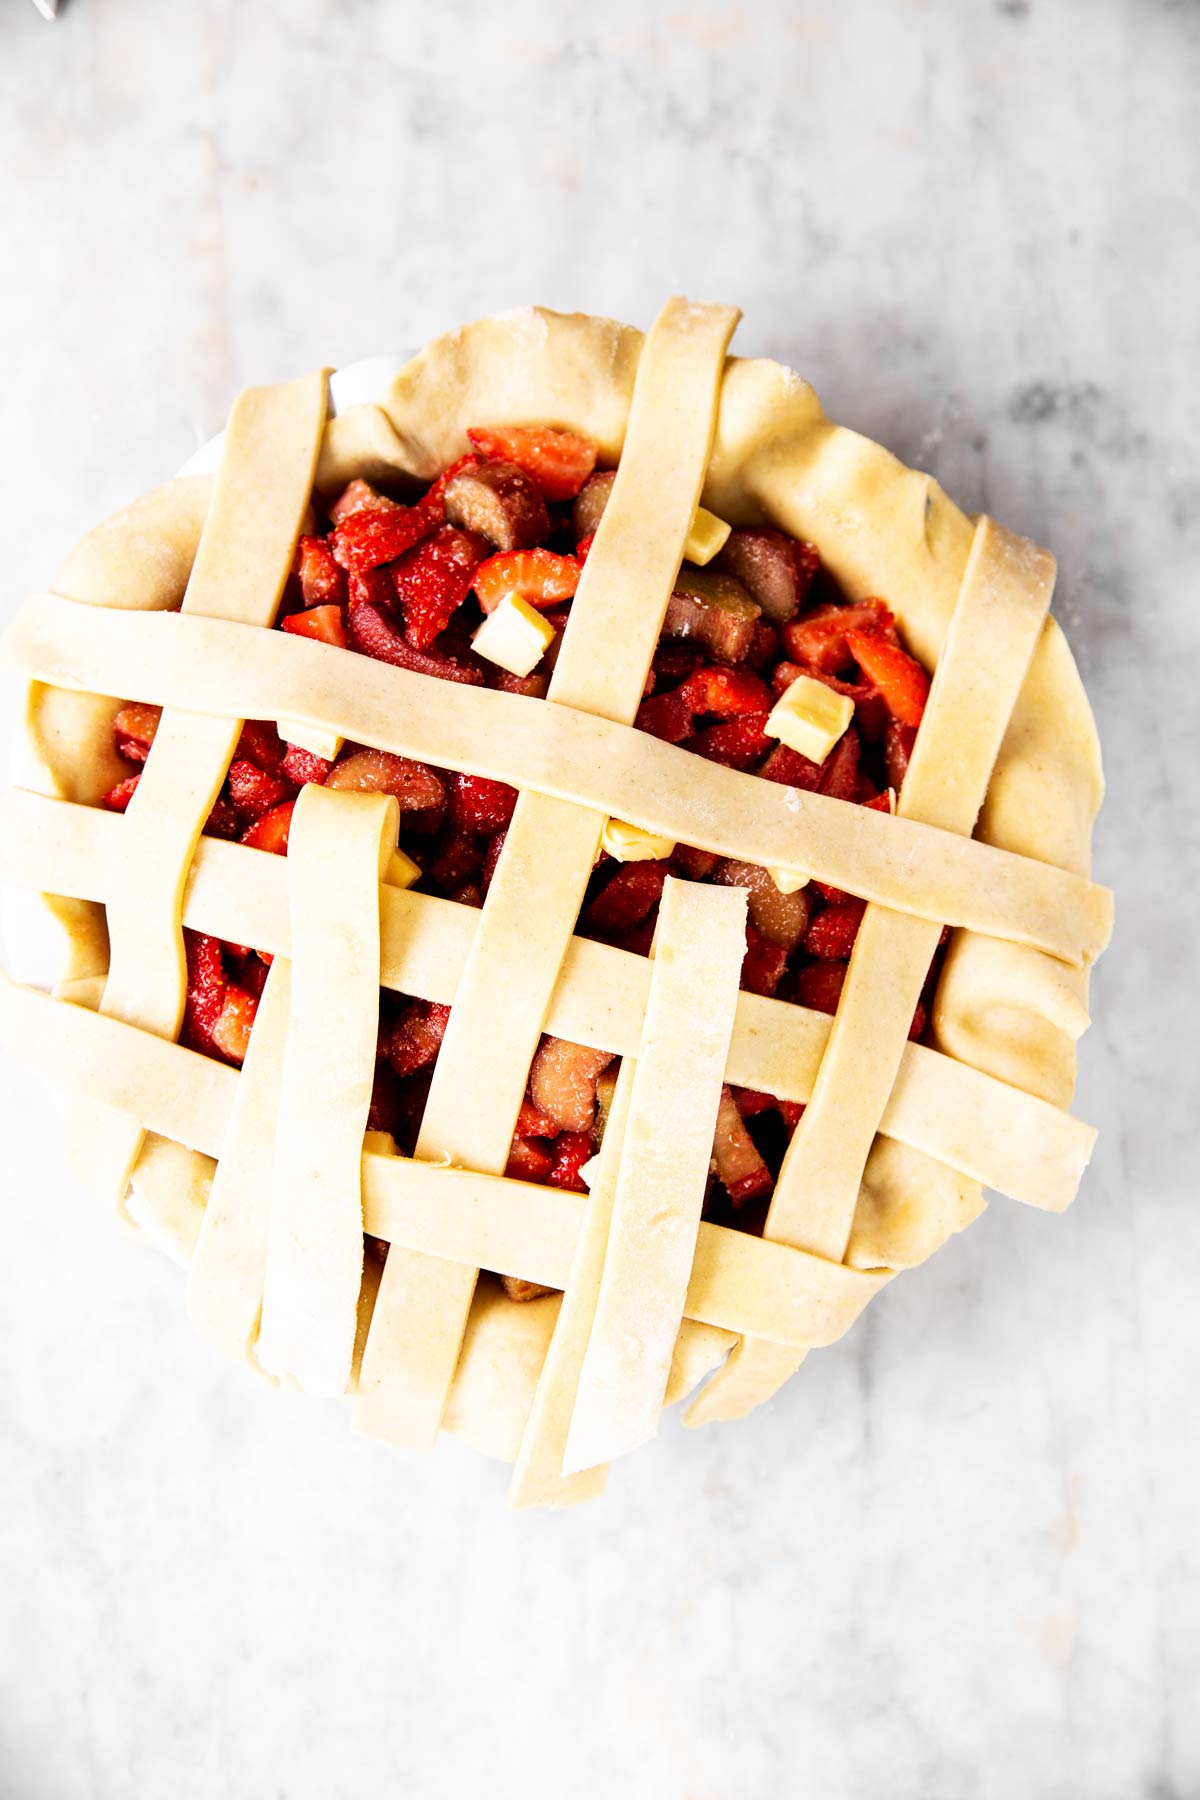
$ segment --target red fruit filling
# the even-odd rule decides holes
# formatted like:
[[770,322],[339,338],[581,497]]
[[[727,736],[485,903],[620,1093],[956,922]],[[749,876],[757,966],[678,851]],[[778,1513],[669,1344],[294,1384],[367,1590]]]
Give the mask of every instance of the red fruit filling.
[[[709,569],[681,568],[636,724],[667,744],[790,787],[890,812],[904,779],[929,691],[929,675],[902,644],[892,612],[880,598],[846,603],[826,573],[814,546],[767,527],[736,529]],[[442,472],[414,504],[353,480],[301,538],[279,618],[282,630],[442,679],[539,697],[547,688],[546,667],[516,678],[476,656],[469,641],[485,615],[515,592],[564,629],[588,552],[613,488],[613,470],[596,470],[597,446],[572,430],[522,425],[471,428],[471,450]],[[274,854],[286,854],[293,806],[304,783],[396,795],[404,814],[403,848],[421,867],[420,888],[463,905],[480,906],[495,872],[519,795],[505,783],[349,743],[332,761],[281,738],[273,723],[249,721],[205,831]],[[749,912],[742,987],[826,1013],[836,1012],[865,902],[815,880],[786,895],[766,869],[681,844],[666,860],[623,864],[601,854],[580,912],[579,931],[629,952],[648,953],[666,874],[745,888]],[[534,1058],[506,1169],[512,1178],[583,1190],[582,1169],[599,1147],[615,1074],[609,1053],[546,1036]],[[750,1090],[725,1088],[718,1115],[705,1216],[760,1231],[778,1169],[803,1105]],[[270,957],[187,930],[188,995],[181,1040],[235,1065],[245,1053]],[[371,1123],[411,1152],[450,1011],[448,1005],[383,993]],[[803,673],[851,698],[854,721],[821,765],[765,733],[774,700]],[[160,708],[127,703],[114,716],[114,743],[130,770],[102,799],[115,812],[128,807],[160,723]],[[910,1034],[921,1036],[940,966],[939,947]],[[511,1296],[530,1299],[546,1290],[504,1275]]]

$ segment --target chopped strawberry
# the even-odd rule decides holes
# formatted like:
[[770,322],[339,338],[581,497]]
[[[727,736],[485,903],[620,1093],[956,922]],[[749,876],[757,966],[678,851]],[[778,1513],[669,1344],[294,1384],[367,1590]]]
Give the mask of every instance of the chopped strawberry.
[[898,790],[902,787],[906,775],[916,736],[915,728],[893,717],[888,720],[884,742],[885,765],[890,786]]
[[489,778],[455,772],[449,775],[449,815],[453,823],[463,829],[491,834],[505,830],[511,820],[518,798],[517,790],[505,783]]
[[846,965],[839,962],[825,961],[807,965],[798,971],[795,980],[795,1000],[801,1006],[830,1014],[836,1013],[846,973]]
[[407,642],[378,604],[365,601],[350,606],[347,622],[349,645],[356,650],[397,667],[424,674],[471,685],[484,685],[484,671],[477,659],[466,659],[419,650]]
[[484,613],[491,613],[508,592],[518,592],[531,606],[542,607],[569,599],[576,593],[582,566],[575,556],[560,555],[542,547],[501,553],[491,556],[475,569],[473,587]]
[[927,1011],[923,1001],[919,1000],[909,1029],[908,1036],[910,1040],[917,1041],[922,1037],[928,1022]]
[[443,782],[431,769],[419,761],[370,747],[352,752],[337,762],[327,776],[325,785],[333,790],[385,793],[396,797],[402,811],[421,810],[440,805],[445,793]]
[[538,1111],[547,1115],[565,1132],[589,1132],[595,1119],[597,1077],[614,1060],[611,1052],[601,1051],[554,1036],[545,1036],[534,1058],[529,1077],[529,1096]]
[[869,810],[875,810],[890,814],[896,811],[896,789],[889,787],[878,794],[863,800],[862,804]]
[[579,433],[542,427],[512,426],[489,428],[469,428],[467,434],[472,444],[484,457],[513,463],[531,477],[548,501],[565,501],[574,497],[592,472],[596,462],[597,445]]
[[369,483],[357,478],[351,481],[329,508],[329,516],[333,525],[338,525],[351,514],[360,510],[375,511],[388,511],[396,504],[383,495]]
[[701,730],[685,742],[687,747],[709,760],[734,769],[746,770],[770,749],[772,741],[766,736],[765,729],[768,713],[756,712],[720,722]]
[[119,753],[129,761],[144,762],[154,739],[161,717],[162,708],[153,705],[132,704],[121,707],[114,719],[114,735]]
[[221,1010],[212,1028],[211,1036],[213,1045],[230,1063],[240,1065],[245,1057],[257,1008],[257,998],[243,987],[231,983],[226,986]]
[[237,839],[242,829],[241,821],[231,801],[223,795],[219,795],[212,808],[204,827],[205,834],[232,841]]
[[778,1110],[788,1133],[789,1139],[794,1132],[797,1125],[805,1110],[804,1104],[799,1102],[780,1100],[778,1104]]
[[774,1109],[777,1103],[774,1096],[762,1091],[739,1087],[732,1087],[730,1091],[742,1119],[756,1116]]
[[577,541],[574,554],[580,565],[585,564],[595,540],[595,532],[590,532],[582,537]]
[[385,1054],[396,1074],[402,1077],[410,1075],[432,1063],[436,1057],[446,1030],[450,1012],[449,1005],[421,1000],[410,1000],[395,1021],[388,1036]]
[[751,925],[746,924],[747,948],[741,970],[740,985],[744,990],[769,997],[775,993],[786,970],[788,954],[787,949],[768,940]]
[[453,891],[472,881],[482,873],[482,851],[476,837],[471,833],[451,827],[440,834],[432,857],[427,864],[426,873],[435,884],[453,898]]
[[184,927],[183,934],[187,973],[187,996],[180,1039],[194,1048],[207,1048],[211,1040],[212,1031],[222,1011],[227,984],[219,940]]
[[315,606],[306,611],[290,615],[282,621],[282,629],[287,633],[311,639],[343,649],[347,648],[347,643],[341,608],[334,604]]
[[717,854],[697,849],[691,846],[678,844],[670,860],[679,873],[689,879],[701,880],[712,873],[720,859]]
[[367,1130],[388,1132],[394,1138],[398,1136],[402,1128],[403,1110],[403,1099],[396,1074],[386,1060],[379,1060],[376,1065],[367,1122]]
[[282,774],[286,747],[274,724],[262,721],[247,721],[243,726],[235,754],[235,759],[249,762],[269,774],[277,776]]
[[276,854],[286,855],[291,821],[295,802],[290,800],[259,817],[242,835],[240,841],[244,845]]
[[810,923],[802,941],[802,948],[809,956],[827,960],[846,960],[850,956],[866,906],[862,899],[852,896],[828,906]]
[[140,772],[125,779],[109,790],[102,797],[102,804],[109,810],[116,813],[125,813],[140,780]]
[[853,605],[824,604],[783,625],[781,635],[788,654],[793,660],[815,670],[836,674],[856,659],[847,641],[847,632],[853,630],[894,637],[894,620],[890,610],[879,600],[869,599]]
[[391,575],[404,620],[406,639],[419,650],[427,650],[448,624],[469,593],[478,566],[489,550],[488,542],[482,536],[447,525],[408,552],[392,568]]
[[236,760],[231,765],[227,779],[229,795],[239,814],[252,823],[266,813],[294,797],[291,783],[267,773],[248,761]]
[[525,1099],[522,1104],[516,1127],[516,1136],[523,1138],[551,1138],[560,1134],[562,1127],[556,1120],[536,1107],[530,1099]]
[[744,661],[755,673],[762,674],[777,660],[779,648],[777,629],[763,618],[756,622]]
[[863,672],[878,689],[893,716],[908,727],[917,728],[921,722],[930,687],[929,678],[922,666],[896,644],[876,635],[856,630],[847,630],[845,635],[847,644]]
[[361,574],[394,561],[435,529],[437,522],[428,509],[420,506],[406,507],[379,497],[379,503],[361,507],[341,517],[329,540],[334,557],[343,568],[352,573]]
[[722,1090],[716,1123],[711,1163],[733,1206],[738,1207],[769,1192],[773,1184],[769,1169],[746,1127],[730,1089],[727,1085]]
[[516,1135],[511,1146],[505,1172],[506,1178],[540,1184],[545,1183],[554,1165],[554,1158],[542,1144]]
[[346,599],[346,579],[344,571],[339,565],[327,540],[318,536],[304,535],[299,538],[296,555],[295,572],[299,578],[305,607],[316,607],[328,604],[340,606]]
[[804,791],[816,791],[821,781],[822,767],[787,745],[779,743],[771,752],[758,772],[760,776],[772,781]]
[[590,1133],[586,1132],[564,1132],[554,1143],[554,1155],[553,1164],[546,1178],[548,1184],[578,1192],[586,1192],[588,1188],[578,1172],[594,1153]]
[[847,801],[857,801],[859,790],[860,743],[854,727],[850,726],[826,759],[822,767],[818,788],[819,793]]
[[659,902],[667,874],[666,864],[657,860],[619,864],[605,886],[584,910],[583,919],[587,928],[605,935],[624,933],[642,921]]
[[506,839],[506,833],[501,831],[489,841],[485,852],[481,875],[482,888],[486,895]]
[[329,761],[298,745],[288,743],[282,770],[286,778],[299,787],[308,784],[323,785],[333,765]]
[[759,677],[746,670],[705,665],[694,669],[676,690],[643,702],[636,719],[637,727],[670,742],[679,743],[688,735],[697,716],[710,715],[723,720],[749,713],[768,713],[772,703],[771,691]]
[[519,676],[493,665],[487,672],[487,685],[498,691],[513,693],[527,697],[544,698],[548,688],[549,676],[544,667],[536,668],[528,675]]

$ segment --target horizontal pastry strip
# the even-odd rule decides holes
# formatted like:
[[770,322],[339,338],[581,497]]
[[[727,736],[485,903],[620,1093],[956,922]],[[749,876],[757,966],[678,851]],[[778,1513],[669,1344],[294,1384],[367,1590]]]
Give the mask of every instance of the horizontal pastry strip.
[[917,823],[729,770],[619,723],[522,696],[442,682],[292,635],[171,613],[118,612],[81,605],[52,594],[27,599],[0,645],[6,661],[33,678],[76,690],[121,693],[131,699],[237,718],[291,718],[386,750],[556,796],[721,855],[774,867],[791,868],[897,910],[1038,948],[1074,965],[1093,960],[1109,939],[1112,908],[1108,891],[1070,872]]
[[[1012,1199],[1057,1212],[1071,1203],[1094,1144],[1095,1129],[1047,1102],[927,1047],[909,1043],[880,1130]],[[0,861],[6,881],[72,898],[104,902],[114,861],[121,855],[123,821],[117,814],[12,789],[0,797]],[[291,954],[285,859],[216,839],[200,839],[184,899],[183,922],[191,928],[277,954]],[[628,1056],[638,1050],[650,968],[644,957],[577,937],[567,952],[545,1026],[556,1035]],[[451,1004],[479,921],[478,910],[416,891],[385,888],[382,897],[382,984],[394,991]],[[781,1001],[742,992],[726,1075],[730,1082],[796,1101],[809,1099],[831,1024],[830,1017]]]
[[[239,1072],[216,1060],[79,1006],[70,1006],[0,975],[0,1040],[37,1074],[134,1116],[142,1127],[219,1158],[232,1116]],[[588,1200],[584,1194],[365,1151],[363,1159],[364,1227],[373,1236],[448,1260],[565,1289]],[[720,1226],[702,1224],[688,1290],[685,1316],[727,1330],[797,1346],[824,1346],[839,1339],[892,1272],[858,1271]]]

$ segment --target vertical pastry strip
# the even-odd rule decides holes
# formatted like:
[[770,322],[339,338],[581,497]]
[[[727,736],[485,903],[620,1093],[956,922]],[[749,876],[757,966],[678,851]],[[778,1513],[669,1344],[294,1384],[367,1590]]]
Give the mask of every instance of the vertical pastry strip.
[[[832,1260],[843,1261],[850,1236],[863,1170],[898,1073],[910,1025],[939,937],[939,925],[870,904],[860,927],[840,1002],[812,1095],[785,1158],[767,1219],[767,1235]],[[899,815],[968,837],[974,829],[994,765],[1048,612],[1054,579],[1054,559],[984,517],[979,522],[899,802]],[[686,1415],[692,1424],[739,1416],[777,1390],[802,1358],[743,1341]]]
[[275,957],[260,998],[245,1059],[235,1087],[232,1113],[189,1269],[187,1299],[189,1314],[197,1330],[217,1347],[242,1360],[250,1359],[258,1333],[266,1269],[276,1140],[269,1124],[277,1115],[291,1000],[291,970],[288,958]]
[[[100,1010],[165,1038],[178,1034],[186,997],[186,968],[181,923],[183,893],[195,847],[225,777],[239,738],[240,721],[165,710],[125,819],[121,878],[107,905],[110,963]],[[245,390],[233,407],[215,489],[182,605],[182,611],[266,627],[273,623],[310,496],[326,411],[326,370],[278,387]],[[76,1117],[71,1128],[86,1150],[74,1159],[90,1170],[93,1189],[121,1205],[142,1141],[142,1132],[126,1118],[88,1106]]]
[[583,1222],[550,1345],[538,1379],[509,1490],[509,1502],[515,1507],[575,1505],[600,1493],[606,1484],[607,1469],[599,1464],[564,1477],[562,1469],[578,1382],[592,1327],[603,1270],[635,1068],[632,1056],[622,1061],[599,1153],[594,1162]]
[[[667,304],[645,342],[614,490],[583,573],[548,696],[549,702],[631,722],[638,706],[707,469],[725,353],[738,313],[727,307],[694,307],[675,299]],[[505,1166],[529,1068],[600,842],[605,814],[525,791],[518,802],[442,1042],[415,1155],[499,1174]],[[403,1255],[388,1258],[362,1367],[356,1421],[361,1428],[419,1448],[434,1441],[444,1411],[474,1288],[474,1272]],[[473,1108],[463,1107],[463,1093],[476,1097]]]
[[747,895],[741,888],[714,888],[668,879],[663,892],[643,1037],[633,1081],[596,1311],[579,1379],[562,1471],[570,1474],[627,1453],[656,1435],[693,1262],[745,950]]
[[263,1367],[311,1392],[339,1395],[350,1385],[363,1257],[361,1163],[375,1069],[380,983],[379,883],[396,841],[400,812],[393,797],[307,787],[297,800],[289,846],[288,875],[292,941],[291,996],[275,1135],[274,1174],[265,1289],[258,1352]]

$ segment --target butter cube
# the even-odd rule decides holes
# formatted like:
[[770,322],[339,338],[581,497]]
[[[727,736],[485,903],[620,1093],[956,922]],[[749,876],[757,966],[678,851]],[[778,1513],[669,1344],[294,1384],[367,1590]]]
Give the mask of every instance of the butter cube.
[[601,841],[603,850],[616,859],[623,862],[662,860],[671,855],[676,846],[672,839],[646,831],[623,821],[610,818],[604,824]]
[[807,884],[808,876],[804,873],[771,867],[768,871],[778,891],[785,895],[789,895],[798,891]]
[[482,656],[517,676],[525,676],[532,672],[554,638],[554,629],[519,593],[511,592],[504,596],[473,637],[473,647]]
[[683,554],[684,560],[698,566],[706,566],[721,549],[730,535],[731,526],[703,507],[697,507],[685,545]]
[[399,847],[391,852],[383,877],[386,884],[403,889],[409,888],[419,879],[422,872],[419,866]]
[[764,730],[815,763],[823,763],[851,722],[854,710],[853,701],[810,676],[802,675],[795,680],[778,700],[768,717]]

